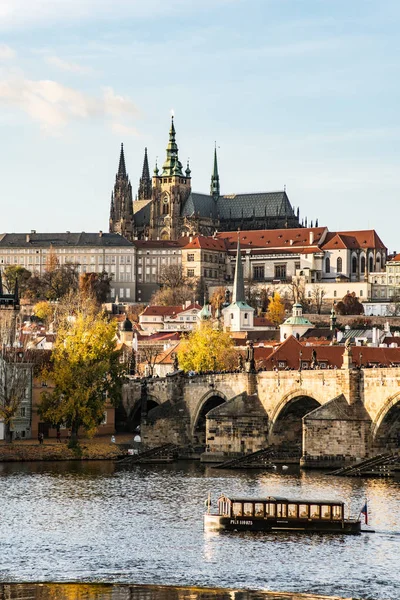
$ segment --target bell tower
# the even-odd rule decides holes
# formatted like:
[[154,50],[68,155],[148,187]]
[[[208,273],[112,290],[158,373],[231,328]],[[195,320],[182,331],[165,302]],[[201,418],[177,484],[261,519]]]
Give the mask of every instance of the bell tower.
[[121,146],[118,171],[116,175],[115,183],[111,198],[109,228],[109,233],[118,233],[132,242],[134,235],[134,219],[132,195],[132,187],[126,170],[123,143]]
[[160,174],[157,164],[155,168],[152,183],[153,192],[150,219],[150,237],[153,239],[161,239],[176,240],[180,235],[180,223],[182,207],[189,196],[191,191],[191,172],[188,163],[187,168],[184,172],[182,164],[179,160],[174,121],[172,116],[169,134],[169,142],[166,151],[166,159],[164,163]]

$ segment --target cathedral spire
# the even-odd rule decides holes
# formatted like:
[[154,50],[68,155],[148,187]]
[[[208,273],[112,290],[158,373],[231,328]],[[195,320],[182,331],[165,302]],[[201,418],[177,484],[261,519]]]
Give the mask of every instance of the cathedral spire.
[[178,157],[178,147],[176,141],[176,133],[174,123],[174,118],[172,115],[171,121],[171,125],[169,133],[169,142],[166,151],[167,156],[163,166],[162,176],[171,176],[175,175],[183,177],[182,165]]
[[216,145],[215,143],[214,154],[214,161],[213,172],[211,178],[210,195],[216,200],[219,198],[220,194],[219,176],[218,172],[217,151]]
[[152,191],[152,182],[150,176],[147,152],[147,148],[145,148],[144,158],[143,162],[142,175],[139,182],[138,194],[137,199],[140,200],[144,200],[151,199]]
[[234,280],[232,296],[232,303],[246,302],[245,295],[244,284],[243,267],[241,257],[240,236],[238,235],[237,251],[236,260]]
[[120,157],[119,161],[118,176],[121,177],[126,177],[127,173],[126,172],[125,159],[124,154],[123,143],[121,143]]

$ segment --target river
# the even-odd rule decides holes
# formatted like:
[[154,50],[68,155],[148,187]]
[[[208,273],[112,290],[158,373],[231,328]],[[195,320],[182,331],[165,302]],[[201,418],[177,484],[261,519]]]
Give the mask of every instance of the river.
[[[276,472],[244,471],[221,471],[192,462],[163,465],[119,467],[107,462],[85,463],[0,463],[1,514],[0,582],[98,582],[209,587],[281,591],[380,600],[397,600],[400,596],[400,481],[391,480],[330,477],[322,472],[300,472],[296,469]],[[371,523],[377,533],[358,536],[329,536],[283,533],[266,535],[252,534],[205,534],[202,525],[204,502],[210,491],[215,500],[220,493],[247,496],[274,495],[322,499],[343,499],[351,508],[352,514],[358,514],[367,496]]]

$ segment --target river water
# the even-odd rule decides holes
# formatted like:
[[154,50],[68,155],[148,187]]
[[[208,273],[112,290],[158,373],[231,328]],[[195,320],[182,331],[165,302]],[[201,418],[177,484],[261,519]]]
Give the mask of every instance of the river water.
[[[1,509],[0,582],[104,582],[282,591],[368,599],[399,600],[400,593],[400,481],[330,477],[325,473],[290,471],[271,472],[249,471],[221,471],[195,463],[178,463],[170,465],[119,467],[107,462],[85,463],[0,463]],[[276,495],[309,499],[342,499],[349,504],[353,515],[357,515],[367,496],[371,523],[376,532],[359,536],[327,536],[285,533],[269,534],[205,534],[202,524],[204,501],[210,491],[215,500],[219,494],[250,496]]]

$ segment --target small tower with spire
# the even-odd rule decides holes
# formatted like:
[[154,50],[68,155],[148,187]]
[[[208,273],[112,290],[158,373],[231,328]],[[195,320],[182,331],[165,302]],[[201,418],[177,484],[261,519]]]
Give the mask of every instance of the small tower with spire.
[[181,211],[183,206],[190,194],[191,190],[191,172],[188,164],[185,171],[179,158],[174,119],[172,115],[169,136],[169,140],[166,151],[166,158],[163,164],[161,173],[156,166],[152,181],[152,199],[150,211],[150,238],[156,239],[177,240],[180,236],[180,231]]
[[217,154],[217,150],[216,145],[215,143],[214,154],[214,159],[213,172],[211,177],[210,194],[214,199],[216,201],[217,201],[220,195],[220,187],[218,169]]
[[227,307],[223,309],[224,324],[225,330],[236,331],[241,331],[252,330],[254,327],[254,309],[246,303],[244,283],[243,268],[241,254],[240,238],[238,237],[235,272],[231,303]]
[[144,158],[143,162],[142,175],[140,179],[137,197],[138,200],[146,200],[151,199],[152,193],[152,181],[150,175],[149,168],[147,150],[147,146],[145,149]]
[[121,145],[119,164],[114,187],[111,197],[109,229],[109,233],[119,233],[127,239],[132,241],[134,236],[134,218],[132,194],[132,187],[126,169],[123,144]]

